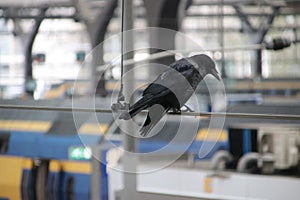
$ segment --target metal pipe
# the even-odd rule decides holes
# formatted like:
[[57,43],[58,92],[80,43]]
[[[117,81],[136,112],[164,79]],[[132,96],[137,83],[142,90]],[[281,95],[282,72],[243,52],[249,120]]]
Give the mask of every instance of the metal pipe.
[[[102,150],[101,145],[96,145],[92,147],[92,157],[90,163],[91,161],[91,169],[92,169],[90,181],[91,185],[90,190],[91,196],[91,200],[100,200],[103,192],[102,190],[100,178],[102,177],[101,165],[100,161],[102,160]],[[101,138],[104,138],[103,134]]]
[[[267,119],[271,119],[292,120],[300,120],[300,115],[275,114],[266,114],[244,113],[237,113],[215,112],[191,112],[173,113],[171,112],[166,114],[171,115],[180,115],[184,116],[205,117],[209,117],[214,116],[219,117],[240,118],[250,118]],[[112,113],[112,110],[108,109],[98,109],[86,108],[58,107],[39,106],[13,105],[0,105],[0,109],[7,109],[28,110],[34,110],[55,111],[76,112],[107,113]],[[143,111],[140,113],[147,114],[147,111]]]
[[[122,161],[123,167],[123,182],[124,186],[121,200],[132,200],[137,199],[136,196],[137,180],[136,173],[137,158],[133,152],[136,152],[136,139],[132,131],[134,130],[133,125],[130,121],[124,121],[121,125],[125,130],[130,131],[128,133],[121,131],[123,136],[122,143],[124,150]],[[134,49],[134,43],[132,31],[133,27],[133,0],[122,0],[122,31],[127,31],[122,33],[122,42],[124,42],[122,46],[122,58],[127,59],[133,59],[134,53],[132,50]],[[121,75],[128,74],[123,78],[124,84],[124,94],[125,100],[129,101],[131,96],[131,92],[134,91],[134,78],[132,73],[127,73],[131,71],[134,63],[130,65],[125,65],[122,62],[121,68],[122,66],[125,73]]]

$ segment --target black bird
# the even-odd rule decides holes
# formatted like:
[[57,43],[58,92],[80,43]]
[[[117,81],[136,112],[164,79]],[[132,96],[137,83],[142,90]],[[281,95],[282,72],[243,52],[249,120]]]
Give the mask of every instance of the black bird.
[[200,82],[206,75],[211,74],[219,80],[221,80],[218,72],[217,72],[215,64],[211,58],[203,54],[181,59],[171,64],[169,69],[161,74],[143,91],[142,98],[137,101],[134,105],[130,106],[129,111],[121,114],[119,118],[126,120],[130,119],[143,110],[148,108],[149,111],[146,119],[140,131],[141,136],[146,136],[165,114],[171,109],[175,112],[181,111],[180,109],[188,100],[190,98]]

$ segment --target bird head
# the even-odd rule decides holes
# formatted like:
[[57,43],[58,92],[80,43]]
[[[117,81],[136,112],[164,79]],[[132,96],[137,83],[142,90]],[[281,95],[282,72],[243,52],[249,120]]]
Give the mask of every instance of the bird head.
[[221,77],[216,68],[216,66],[213,60],[208,56],[204,54],[200,54],[198,55],[193,56],[189,58],[188,59],[188,60],[193,62],[195,66],[198,70],[200,74],[203,78],[207,75],[210,74],[212,75],[220,81],[221,81]]

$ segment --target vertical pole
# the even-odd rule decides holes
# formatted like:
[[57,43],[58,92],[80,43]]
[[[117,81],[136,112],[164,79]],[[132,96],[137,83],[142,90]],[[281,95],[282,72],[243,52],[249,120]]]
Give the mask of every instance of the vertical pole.
[[219,31],[220,29],[219,36],[219,41],[221,48],[221,55],[222,59],[221,60],[221,73],[223,77],[226,77],[225,62],[224,44],[224,0],[220,0],[219,5]]
[[[101,198],[101,180],[100,182],[101,174],[101,163],[100,163],[102,159],[101,160],[102,153],[100,145],[95,145],[97,146],[93,146],[91,150],[92,151],[91,166],[92,170],[91,175],[91,188],[90,186],[91,192],[91,200],[100,200]],[[104,137],[103,135],[102,137]]]
[[[123,133],[123,140],[122,142],[124,150],[123,160],[124,186],[122,197],[123,200],[136,200],[136,170],[137,158],[131,153],[136,151],[136,140],[133,136],[134,133]],[[133,28],[133,0],[122,0],[123,6],[123,17],[124,17],[122,21],[123,25],[123,30],[128,32],[123,33],[123,42],[124,40],[123,46],[122,53],[124,53],[123,58],[125,60],[133,58],[133,36],[130,30]],[[124,75],[126,75],[123,80],[124,80],[124,95],[126,100],[129,101],[131,93],[134,88],[134,84],[132,80],[134,79],[132,73],[127,74],[125,73],[129,71],[134,67],[131,65],[121,66],[124,67]],[[123,121],[124,130],[130,130],[128,131],[134,130],[132,125],[130,121]]]

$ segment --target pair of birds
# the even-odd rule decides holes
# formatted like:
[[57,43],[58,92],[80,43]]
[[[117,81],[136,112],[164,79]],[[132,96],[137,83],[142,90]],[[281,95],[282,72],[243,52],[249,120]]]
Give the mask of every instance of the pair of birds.
[[198,85],[206,75],[211,74],[220,81],[221,78],[212,59],[208,56],[204,54],[201,54],[190,57],[181,59],[171,64],[169,69],[161,74],[143,91],[142,96],[136,103],[129,107],[129,111],[125,111],[120,115],[120,119],[128,120],[136,115],[144,109],[148,109],[148,113],[145,121],[140,130],[140,134],[144,137],[148,134],[164,115],[170,110],[178,113],[192,95],[196,89]]

